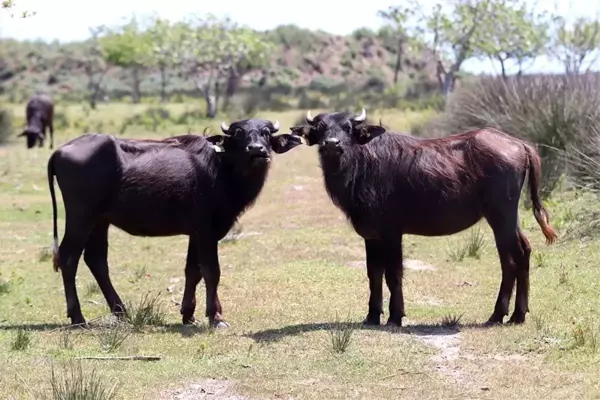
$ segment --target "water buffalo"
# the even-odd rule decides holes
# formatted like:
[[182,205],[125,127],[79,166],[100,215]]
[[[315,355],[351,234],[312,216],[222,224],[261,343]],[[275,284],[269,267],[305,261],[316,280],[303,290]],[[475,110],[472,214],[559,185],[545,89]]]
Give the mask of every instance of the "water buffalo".
[[426,139],[388,132],[381,126],[367,124],[364,108],[360,115],[345,112],[325,113],[312,117],[309,110],[306,117],[307,125],[292,127],[292,134],[304,137],[308,145],[317,145],[326,190],[334,203],[343,211],[365,243],[367,270],[370,289],[369,310],[364,324],[379,325],[382,308],[382,281],[384,276],[391,294],[388,325],[400,326],[405,313],[402,286],[402,238],[404,234],[431,236],[449,235],[465,230],[485,217],[493,231],[502,270],[502,279],[496,304],[488,323],[502,323],[509,310],[509,303],[516,280],[516,305],[509,322],[523,323],[528,310],[530,245],[518,223],[518,204],[525,177],[529,172],[529,189],[535,217],[548,243],[554,243],[558,234],[549,224],[549,215],[541,203],[538,193],[541,164],[539,156],[531,145],[495,129],[478,129],[442,138]]
[[26,107],[26,115],[27,125],[23,132],[17,136],[19,137],[26,136],[27,140],[27,148],[33,148],[37,142],[39,147],[43,147],[46,135],[46,131],[49,130],[50,134],[50,149],[53,149],[53,138],[54,130],[53,126],[54,106],[50,97],[44,94],[35,94],[29,100]]
[[[185,287],[180,311],[184,324],[193,322],[196,303],[195,292],[198,284],[203,277],[206,285],[206,315],[213,326],[226,326],[217,292],[220,276],[218,253],[218,242],[226,235],[237,219],[257,198],[265,182],[269,168],[271,152],[284,153],[301,143],[299,139],[288,134],[274,135],[279,130],[279,123],[256,119],[249,119],[221,125],[223,135],[210,136],[184,135],[157,141],[122,139],[102,134],[85,134],[64,144],[51,155],[48,164],[48,179],[53,208],[54,270],[61,270],[65,292],[68,316],[73,324],[85,324],[76,290],[75,278],[81,254],[91,271],[104,295],[112,313],[118,315],[127,311],[110,281],[107,259],[109,226],[113,225],[132,235],[149,237],[188,235],[189,240],[185,272]],[[54,175],[62,193],[66,216],[64,239],[58,247],[57,212],[54,188]]]

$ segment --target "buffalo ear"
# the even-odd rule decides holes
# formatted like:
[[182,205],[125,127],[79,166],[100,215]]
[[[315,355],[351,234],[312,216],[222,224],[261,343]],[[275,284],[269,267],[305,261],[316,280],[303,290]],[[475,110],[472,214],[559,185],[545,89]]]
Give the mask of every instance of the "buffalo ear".
[[292,136],[296,136],[301,138],[305,141],[301,142],[306,145],[311,146],[317,143],[315,142],[311,142],[310,139],[310,134],[311,132],[314,128],[311,126],[303,125],[299,125],[301,126],[294,126],[290,128],[290,129]]
[[360,127],[357,127],[355,131],[355,137],[359,144],[365,144],[369,142],[374,138],[377,137],[386,132],[386,129],[381,126],[375,125],[364,125]]
[[25,130],[16,137],[22,137],[27,135],[28,131],[26,130]]
[[216,134],[218,135],[214,135],[206,137],[204,138],[212,145],[213,149],[217,152],[223,152],[225,151],[222,144],[223,144],[224,136],[222,135]]
[[301,136],[290,134],[283,134],[279,135],[270,137],[270,143],[272,148],[275,153],[280,154],[284,153],[301,144],[304,143],[304,138]]

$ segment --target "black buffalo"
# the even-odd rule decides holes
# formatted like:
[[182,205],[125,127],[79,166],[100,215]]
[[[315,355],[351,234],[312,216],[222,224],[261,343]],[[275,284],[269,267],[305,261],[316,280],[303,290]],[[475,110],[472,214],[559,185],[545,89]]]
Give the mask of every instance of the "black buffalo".
[[306,117],[308,125],[291,128],[292,133],[303,136],[309,145],[317,145],[326,189],[333,202],[345,213],[357,233],[364,239],[370,291],[369,310],[365,323],[379,326],[382,310],[382,281],[384,276],[391,294],[388,324],[400,326],[405,313],[402,286],[402,238],[404,234],[431,236],[449,235],[466,230],[484,217],[493,230],[502,269],[502,279],[496,305],[488,323],[502,323],[509,310],[509,300],[516,280],[515,310],[509,322],[522,323],[528,310],[530,245],[518,223],[518,203],[527,172],[534,214],[548,243],[554,242],[558,235],[549,224],[549,217],[538,196],[541,162],[536,150],[530,145],[495,129],[481,129],[436,139],[422,139],[402,134],[389,133],[382,126],[366,124],[366,113],[364,109],[360,115],[342,112]]
[[37,142],[39,147],[43,147],[47,129],[50,133],[50,149],[53,149],[53,139],[54,129],[53,125],[54,105],[51,98],[44,94],[35,94],[29,100],[26,107],[26,117],[27,125],[24,130],[18,137],[26,136],[27,143],[27,148],[33,148]]
[[[113,225],[132,235],[152,237],[179,235],[189,235],[189,241],[185,271],[185,287],[181,308],[183,323],[193,323],[196,303],[195,292],[198,284],[203,277],[206,285],[206,315],[213,326],[226,326],[217,292],[220,276],[217,242],[225,236],[237,219],[257,198],[265,182],[269,168],[271,152],[284,153],[301,143],[299,138],[287,134],[275,135],[279,128],[279,123],[256,119],[237,121],[229,126],[221,124],[223,135],[209,136],[183,135],[159,141],[126,140],[103,134],[85,134],[63,145],[52,154],[48,163],[48,178],[53,207],[54,269],[62,271],[67,307],[67,314],[73,324],[85,324],[76,290],[75,278],[81,254],[90,269],[105,297],[111,311],[117,315],[126,312],[124,305],[111,283],[107,260],[109,226]],[[55,175],[61,191],[66,214],[65,231],[62,241],[58,247],[57,212],[53,179]]]

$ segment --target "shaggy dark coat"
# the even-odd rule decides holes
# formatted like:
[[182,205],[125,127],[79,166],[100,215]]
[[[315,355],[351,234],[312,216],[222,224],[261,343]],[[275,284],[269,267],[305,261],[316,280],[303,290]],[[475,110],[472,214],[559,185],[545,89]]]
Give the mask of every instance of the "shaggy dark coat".
[[530,245],[518,223],[518,203],[527,172],[534,214],[549,244],[554,242],[558,235],[549,224],[549,217],[539,198],[540,159],[535,149],[527,143],[494,129],[481,129],[436,139],[424,139],[402,134],[389,133],[381,126],[365,124],[366,112],[358,116],[343,112],[317,115],[314,119],[307,113],[308,125],[291,128],[292,133],[304,137],[308,145],[317,145],[326,189],[333,202],[343,211],[365,243],[368,276],[370,284],[369,312],[364,323],[379,324],[382,311],[382,282],[384,275],[391,294],[389,324],[400,326],[405,313],[402,286],[402,235],[407,234],[430,236],[450,235],[464,230],[485,218],[493,230],[502,269],[502,280],[495,308],[488,322],[501,323],[509,311],[509,303],[515,281],[517,286],[515,309],[509,321],[523,323],[528,310]]

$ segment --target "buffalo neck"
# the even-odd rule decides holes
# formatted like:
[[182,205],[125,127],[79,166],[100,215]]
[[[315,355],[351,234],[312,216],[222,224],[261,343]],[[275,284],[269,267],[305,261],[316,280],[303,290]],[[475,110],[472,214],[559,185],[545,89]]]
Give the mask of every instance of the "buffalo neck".
[[215,154],[215,158],[217,165],[216,184],[225,196],[226,201],[219,206],[226,207],[228,212],[232,212],[238,216],[242,213],[255,202],[261,191],[268,175],[269,168],[269,164],[265,163],[264,165],[256,164],[253,165],[251,160],[240,159],[235,155],[229,155],[225,153]]

